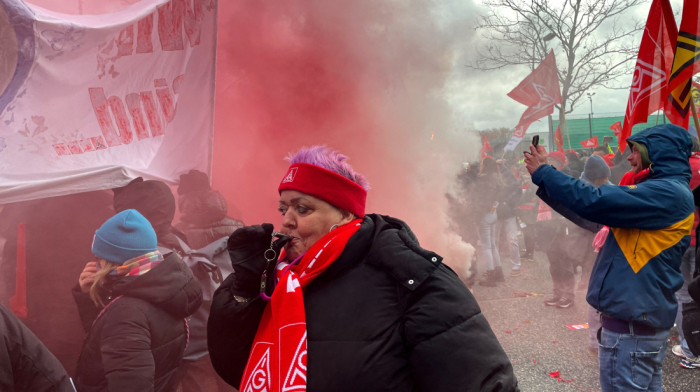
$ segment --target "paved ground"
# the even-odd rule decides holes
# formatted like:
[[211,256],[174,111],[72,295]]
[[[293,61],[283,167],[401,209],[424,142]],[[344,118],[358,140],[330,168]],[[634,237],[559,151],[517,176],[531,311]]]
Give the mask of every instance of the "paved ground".
[[[567,310],[544,306],[542,297],[518,297],[516,293],[535,293],[548,295],[552,293],[552,283],[549,275],[547,259],[545,253],[537,252],[534,262],[523,264],[524,273],[520,277],[512,278],[506,276],[506,282],[494,288],[475,285],[474,294],[497,337],[511,360],[523,392],[535,392],[600,391],[597,357],[591,357],[588,348],[588,330],[568,330],[565,325],[586,323],[587,304],[584,291],[577,292],[575,305]],[[677,335],[674,328],[668,347],[668,353],[663,366],[665,392],[681,392],[700,391],[700,369],[689,370],[679,367],[677,358],[670,351],[673,344],[678,344]],[[560,371],[560,377],[573,382],[559,382],[548,374]],[[508,270],[510,262],[504,258],[504,264]]]

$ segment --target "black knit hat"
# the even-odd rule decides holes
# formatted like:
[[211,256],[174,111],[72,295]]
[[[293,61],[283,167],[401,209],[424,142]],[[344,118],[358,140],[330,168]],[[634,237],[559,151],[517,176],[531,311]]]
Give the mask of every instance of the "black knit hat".
[[180,175],[180,182],[179,186],[177,190],[178,195],[182,195],[193,192],[202,191],[207,191],[211,190],[210,182],[208,176],[204,173],[197,170],[190,170],[189,173]]

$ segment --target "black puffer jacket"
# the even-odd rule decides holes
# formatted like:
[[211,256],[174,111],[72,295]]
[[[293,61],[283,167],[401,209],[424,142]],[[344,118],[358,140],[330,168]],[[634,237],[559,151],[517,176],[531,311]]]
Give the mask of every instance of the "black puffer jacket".
[[86,338],[74,381],[78,392],[89,391],[111,392],[132,391],[165,391],[173,374],[180,364],[187,342],[187,331],[184,319],[194,313],[202,302],[202,292],[199,284],[190,270],[176,254],[171,253],[164,261],[143,275],[123,277],[111,286],[110,298],[121,297],[110,303],[92,325],[90,318],[95,316],[95,307],[86,295],[73,289],[84,326],[92,326]]
[[[308,335],[308,391],[396,391],[517,391],[517,382],[510,363],[473,296],[452,270],[434,253],[420,248],[414,235],[404,223],[396,219],[378,215],[367,215],[361,227],[350,240],[339,258],[304,290],[304,298]],[[235,273],[228,277],[215,294],[208,326],[209,348],[214,368],[230,385],[238,386],[266,303],[258,297],[246,303],[239,303],[233,297],[239,286]]]
[[472,204],[472,210],[477,222],[481,220],[484,216],[490,212],[496,202],[502,203],[502,200],[506,186],[499,174],[493,173],[489,174],[481,173],[477,176],[476,185],[473,189],[471,198]]
[[0,305],[0,391],[25,392],[74,392],[70,379],[68,375],[58,360],[24,324],[8,309]]
[[178,205],[181,213],[180,222],[175,226],[184,232],[189,242],[189,246],[193,249],[200,249],[213,242],[221,238],[229,236],[234,231],[244,226],[243,222],[234,219],[227,216],[227,203],[224,197],[217,191],[206,190],[184,194],[179,196]]
[[499,204],[497,208],[497,216],[499,220],[504,220],[512,218],[516,216],[522,195],[522,188],[520,183],[510,169],[504,165],[499,167],[504,184],[504,186],[498,197]]

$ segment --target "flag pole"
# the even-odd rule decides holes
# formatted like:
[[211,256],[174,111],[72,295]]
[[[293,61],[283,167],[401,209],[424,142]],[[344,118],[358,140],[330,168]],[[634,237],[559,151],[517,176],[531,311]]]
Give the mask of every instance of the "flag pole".
[[691,110],[693,117],[696,129],[696,131],[700,132],[700,127],[697,113],[693,98],[692,99],[692,95],[690,98],[690,102]]
[[566,134],[569,147],[569,150],[572,150],[569,134],[568,130],[568,126],[566,122],[564,108],[563,102],[560,111],[560,124],[563,122]]

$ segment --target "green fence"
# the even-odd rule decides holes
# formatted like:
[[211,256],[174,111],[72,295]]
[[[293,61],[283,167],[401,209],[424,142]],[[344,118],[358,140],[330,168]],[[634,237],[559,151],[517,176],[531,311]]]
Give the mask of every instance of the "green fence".
[[[617,147],[617,137],[614,137],[614,131],[609,128],[614,124],[619,121],[623,123],[624,115],[616,114],[603,114],[590,116],[567,116],[566,120],[572,149],[578,149],[582,148],[581,142],[597,135],[600,145],[603,145],[603,136],[613,136],[613,141],[608,144],[612,147]],[[648,118],[646,123],[641,123],[636,125],[631,129],[633,134],[658,124],[671,123],[664,115],[651,114]],[[566,132],[563,128],[562,131],[563,139],[565,149],[569,149]],[[552,130],[554,132],[559,124],[559,120],[552,118]]]

